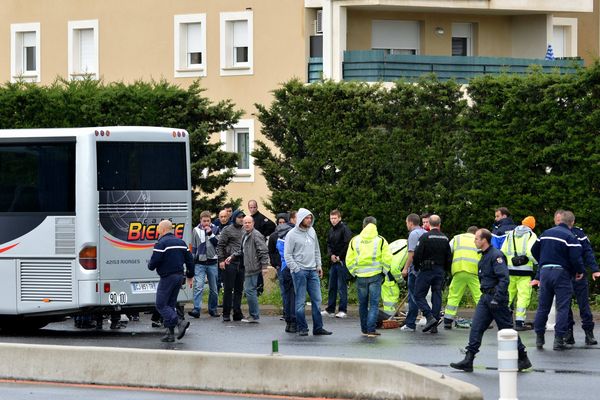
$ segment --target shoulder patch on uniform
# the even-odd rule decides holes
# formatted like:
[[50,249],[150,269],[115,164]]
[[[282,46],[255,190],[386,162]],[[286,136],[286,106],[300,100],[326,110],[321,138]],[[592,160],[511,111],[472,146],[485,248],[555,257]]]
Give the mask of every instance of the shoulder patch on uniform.
[[497,263],[499,264],[503,264],[504,262],[503,258],[502,257],[498,257],[496,260]]

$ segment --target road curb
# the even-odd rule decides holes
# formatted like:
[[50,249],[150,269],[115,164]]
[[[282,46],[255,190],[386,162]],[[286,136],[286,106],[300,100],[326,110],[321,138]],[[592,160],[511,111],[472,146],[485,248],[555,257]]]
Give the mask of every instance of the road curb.
[[0,378],[8,379],[162,388],[238,392],[246,393],[366,399],[419,399],[474,400],[484,399],[480,390],[475,386],[413,364],[397,361],[245,354],[94,347],[79,347],[0,343]]

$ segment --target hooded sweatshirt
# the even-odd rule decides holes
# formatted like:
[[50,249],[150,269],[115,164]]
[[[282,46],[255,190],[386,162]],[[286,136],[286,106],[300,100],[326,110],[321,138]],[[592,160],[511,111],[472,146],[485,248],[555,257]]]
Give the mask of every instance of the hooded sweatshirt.
[[311,226],[308,229],[301,226],[302,221],[309,215],[313,215],[310,211],[304,208],[300,208],[297,214],[297,221],[295,227],[289,231],[285,237],[285,242],[284,257],[288,268],[293,273],[303,270],[310,270],[321,269],[321,257],[319,244],[315,230],[312,226],[314,223],[314,215]]
[[218,261],[223,262],[228,257],[233,254],[241,251],[241,247],[242,237],[244,233],[242,226],[236,223],[236,218],[241,212],[240,210],[236,210],[232,215],[233,225],[228,225],[222,230],[217,247]]

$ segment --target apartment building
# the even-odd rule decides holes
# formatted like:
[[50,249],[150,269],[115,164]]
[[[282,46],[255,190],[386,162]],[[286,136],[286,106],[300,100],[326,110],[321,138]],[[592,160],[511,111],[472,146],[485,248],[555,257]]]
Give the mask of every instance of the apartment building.
[[600,47],[598,0],[214,0],[3,0],[0,18],[0,81],[25,80],[49,85],[57,76],[74,79],[90,76],[107,82],[164,79],[185,88],[198,78],[212,102],[230,98],[245,114],[233,130],[216,134],[214,140],[222,140],[224,149],[241,154],[236,174],[228,189],[231,196],[264,201],[269,197],[265,182],[250,155],[255,140],[262,138],[255,114],[255,103],[268,104],[272,101],[271,91],[293,77],[309,82],[322,78],[372,81],[411,78],[434,71],[444,78],[452,77],[465,80],[480,73],[521,72],[535,59],[546,68],[568,68],[568,61],[543,61],[548,43],[552,45],[556,57],[582,57],[588,63],[598,56]]

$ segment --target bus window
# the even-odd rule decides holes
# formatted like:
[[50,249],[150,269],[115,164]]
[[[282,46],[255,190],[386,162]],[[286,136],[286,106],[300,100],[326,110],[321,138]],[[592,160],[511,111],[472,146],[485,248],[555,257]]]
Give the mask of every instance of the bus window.
[[98,179],[97,183],[99,191],[120,190],[187,190],[186,148],[184,143],[132,142],[97,142],[97,167]]
[[34,143],[0,144],[0,212],[14,212],[56,214],[75,213],[75,142],[62,142],[60,143]]

